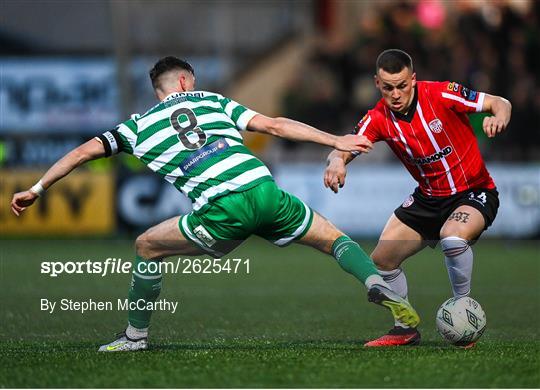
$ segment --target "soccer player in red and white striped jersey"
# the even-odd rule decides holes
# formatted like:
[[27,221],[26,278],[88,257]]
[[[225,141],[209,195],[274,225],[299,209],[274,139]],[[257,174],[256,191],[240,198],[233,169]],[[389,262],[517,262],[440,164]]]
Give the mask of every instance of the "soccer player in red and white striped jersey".
[[[383,97],[358,123],[354,133],[366,136],[372,142],[385,141],[418,183],[418,187],[390,217],[371,256],[385,279],[397,293],[406,299],[408,292],[407,281],[400,266],[403,261],[427,246],[435,246],[440,240],[455,298],[470,294],[473,254],[470,246],[495,219],[499,203],[495,184],[486,168],[467,114],[475,112],[488,112],[494,115],[484,118],[483,131],[492,138],[507,127],[511,114],[511,103],[506,99],[473,90],[454,82],[417,81],[410,56],[401,50],[389,49],[379,55],[376,66],[375,83]],[[346,166],[357,154],[335,150],[329,155],[324,184],[335,192],[345,184]],[[417,344],[420,340],[420,332],[396,322],[394,328],[381,338],[368,342],[365,346],[380,346]]]

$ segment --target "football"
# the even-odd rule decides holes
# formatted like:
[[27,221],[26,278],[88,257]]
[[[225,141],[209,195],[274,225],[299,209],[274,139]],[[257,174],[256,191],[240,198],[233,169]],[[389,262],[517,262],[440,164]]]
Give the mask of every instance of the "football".
[[479,339],[485,330],[487,322],[485,313],[479,303],[475,300],[469,297],[461,297],[459,298],[450,298],[442,304],[438,310],[436,318],[436,324],[438,331],[445,340],[457,346],[466,346]]

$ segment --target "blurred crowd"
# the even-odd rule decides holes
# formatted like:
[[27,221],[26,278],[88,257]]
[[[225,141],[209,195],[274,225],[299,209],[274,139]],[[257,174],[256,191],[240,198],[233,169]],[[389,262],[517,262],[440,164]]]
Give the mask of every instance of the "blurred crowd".
[[[283,97],[282,106],[283,114],[337,134],[349,133],[364,113],[376,103],[380,96],[373,83],[375,60],[380,52],[388,48],[401,48],[412,56],[418,80],[456,81],[474,89],[509,98],[513,105],[513,115],[508,131],[498,139],[488,143],[484,137],[479,137],[484,156],[492,160],[540,161],[540,34],[538,22],[540,18],[540,1],[524,2],[525,7],[516,7],[507,1],[469,2],[406,1],[399,3],[382,2],[372,7],[359,18],[353,34],[345,34],[337,28],[321,34],[307,62],[291,80],[289,89]],[[285,143],[286,149],[293,150],[301,146]],[[475,118],[480,124],[482,118]]]

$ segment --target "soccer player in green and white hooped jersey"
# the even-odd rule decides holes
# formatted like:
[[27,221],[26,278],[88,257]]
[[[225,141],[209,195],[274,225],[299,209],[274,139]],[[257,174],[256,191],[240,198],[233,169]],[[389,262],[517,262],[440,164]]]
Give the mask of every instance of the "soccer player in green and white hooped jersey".
[[[290,119],[266,117],[216,93],[195,90],[194,69],[186,62],[174,57],[165,57],[157,62],[149,73],[155,93],[160,103],[141,116],[135,115],[117,127],[74,149],[50,168],[36,185],[26,191],[14,194],[11,206],[17,216],[34,202],[46,189],[80,165],[91,160],[124,152],[132,154],[191,199],[193,203],[193,211],[187,215],[174,217],[151,228],[136,239],[136,255],[129,292],[129,301],[155,302],[160,292],[162,275],[157,272],[140,272],[139,263],[159,262],[167,256],[208,254],[219,256],[228,253],[252,234],[256,234],[280,246],[295,242],[311,246],[335,257],[339,265],[368,287],[368,300],[390,309],[395,319],[414,327],[420,319],[408,302],[394,293],[379,275],[372,261],[357,244],[296,197],[277,187],[268,168],[243,145],[241,131],[247,130],[265,133],[297,141],[309,141],[333,147],[338,150],[368,152],[372,145],[365,137],[356,135],[334,136]],[[99,351],[127,351],[146,349],[151,310],[129,310],[127,328],[111,343],[101,347]]]

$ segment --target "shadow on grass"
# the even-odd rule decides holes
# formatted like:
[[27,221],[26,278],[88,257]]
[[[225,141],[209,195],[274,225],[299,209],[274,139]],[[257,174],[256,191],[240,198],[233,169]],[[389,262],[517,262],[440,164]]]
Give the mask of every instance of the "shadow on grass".
[[[364,341],[336,340],[300,340],[296,341],[281,342],[277,341],[266,342],[226,344],[218,343],[192,343],[188,344],[182,343],[158,344],[151,347],[150,350],[213,350],[233,350],[244,351],[267,350],[313,350],[346,351],[387,350],[396,349],[396,347],[372,348],[367,348],[363,347]],[[442,342],[427,341],[418,346],[410,346],[398,347],[398,349],[411,349],[426,348],[435,349],[454,348]]]
[[[389,347],[367,348],[363,347],[364,341],[323,339],[321,340],[297,340],[293,341],[265,340],[242,341],[238,340],[223,340],[212,342],[199,342],[179,343],[172,341],[154,343],[150,344],[149,352],[212,351],[277,351],[281,350],[312,351],[383,351],[398,350],[402,351],[423,349],[436,350],[459,349],[443,342],[427,340],[416,346]],[[0,342],[0,357],[14,353],[37,353],[65,353],[80,352],[91,353],[96,352],[101,344],[90,342],[75,342],[49,341],[45,342],[33,341],[10,341],[8,342]]]

